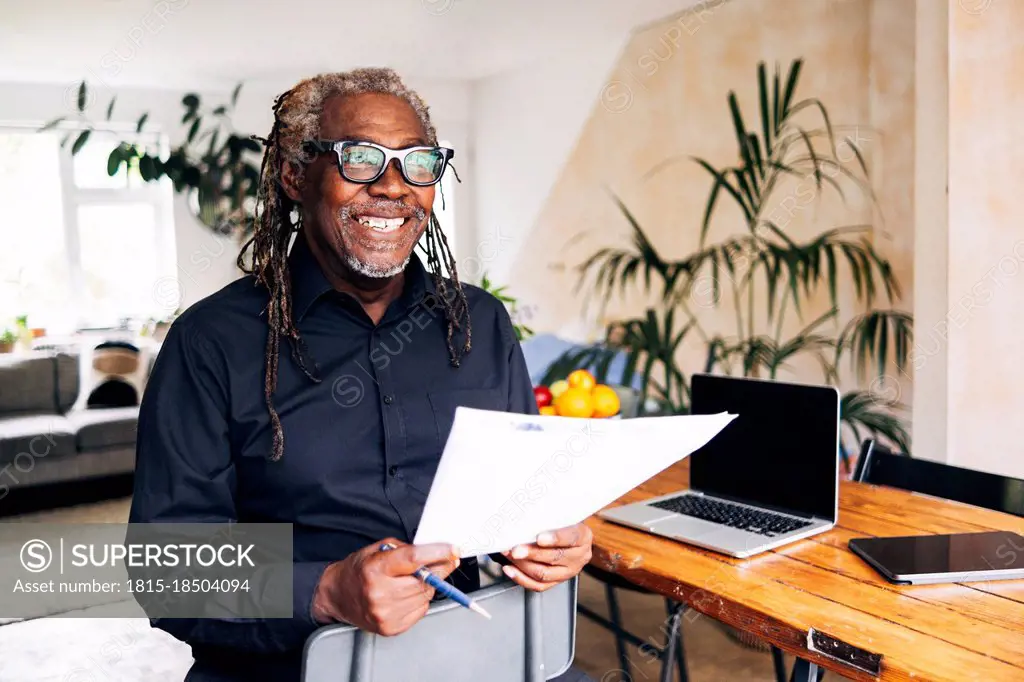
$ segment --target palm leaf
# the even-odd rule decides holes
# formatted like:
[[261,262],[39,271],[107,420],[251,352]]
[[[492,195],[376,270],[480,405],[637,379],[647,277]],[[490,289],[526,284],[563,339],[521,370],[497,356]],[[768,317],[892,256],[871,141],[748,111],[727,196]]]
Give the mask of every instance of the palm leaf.
[[803,63],[803,59],[796,59],[791,65],[784,91],[780,108],[779,127],[794,114],[799,110],[791,110],[790,105],[794,97]]
[[[745,202],[738,189],[732,186],[725,175],[733,169],[728,169],[724,172],[718,170],[713,167],[706,161],[702,159],[694,157],[694,160],[710,174],[715,180],[716,184],[725,189],[735,200],[743,212],[748,224],[752,222],[753,218],[750,208]],[[702,231],[700,241],[701,246],[704,243],[709,225],[710,224],[706,223],[702,225]],[[706,209],[705,216],[710,217],[711,209],[713,206]],[[717,197],[717,193],[713,196]]]
[[794,115],[806,108],[813,107],[817,108],[821,115],[826,129],[833,157],[837,157],[837,152],[834,133],[827,110],[822,102],[816,98],[811,98],[800,101],[788,110],[789,115]]
[[[756,191],[759,179],[757,174],[758,170],[755,163],[750,143],[750,135],[746,129],[735,93],[730,91],[728,100],[738,146],[743,164],[741,168],[736,170],[744,177],[749,177],[749,184],[751,191]],[[754,214],[757,212],[756,203],[753,199],[754,195],[749,192],[750,204]]]
[[[874,365],[878,377],[884,376],[887,368],[893,363],[901,373],[907,368],[909,352],[913,341],[913,316],[905,312],[896,310],[872,310],[850,320],[837,338],[835,363],[839,364],[844,354],[849,352],[852,367],[859,378],[864,379],[870,363]],[[893,349],[892,358],[889,354],[890,344]]]
[[894,444],[903,452],[910,453],[910,435],[894,412],[904,411],[905,407],[896,402],[881,400],[875,395],[867,391],[853,390],[842,396],[840,404],[841,421],[857,434],[859,440],[860,427],[872,434],[882,436]]
[[774,132],[774,126],[769,111],[769,92],[767,76],[767,71],[765,62],[761,61],[758,65],[758,99],[760,107],[760,111],[764,149],[763,155],[765,159],[771,159],[774,140],[772,133]]
[[773,114],[773,128],[777,139],[779,131],[782,129],[784,119],[782,105],[782,99],[780,96],[780,65],[776,62],[774,71],[772,104]]

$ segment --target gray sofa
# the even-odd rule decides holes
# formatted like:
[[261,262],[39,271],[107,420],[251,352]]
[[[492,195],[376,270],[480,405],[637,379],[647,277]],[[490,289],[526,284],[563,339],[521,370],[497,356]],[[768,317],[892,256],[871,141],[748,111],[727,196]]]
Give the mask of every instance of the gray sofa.
[[0,498],[5,497],[10,490],[43,484],[58,483],[130,473],[134,470],[138,406],[97,409],[74,408],[79,396],[81,371],[79,355],[65,352],[37,351],[30,353],[0,355]]

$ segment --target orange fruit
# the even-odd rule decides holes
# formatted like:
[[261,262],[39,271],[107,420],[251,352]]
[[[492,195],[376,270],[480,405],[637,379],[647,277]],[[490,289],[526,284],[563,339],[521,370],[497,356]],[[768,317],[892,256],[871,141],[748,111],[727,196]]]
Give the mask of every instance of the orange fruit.
[[538,412],[542,415],[549,416],[556,416],[557,414],[556,408],[552,405],[547,405],[549,406],[540,407]]
[[582,369],[577,369],[570,373],[567,378],[568,383],[570,387],[584,389],[590,391],[596,384],[596,379],[589,371]]
[[613,416],[619,412],[620,408],[620,400],[618,394],[610,386],[599,384],[592,389],[591,396],[594,412],[592,417],[600,418]]
[[553,399],[557,399],[558,396],[566,390],[570,386],[566,380],[557,380],[548,387]]
[[577,417],[588,418],[592,416],[593,412],[593,403],[589,390],[577,387],[572,387],[567,389],[556,399],[554,404],[558,415],[566,417]]

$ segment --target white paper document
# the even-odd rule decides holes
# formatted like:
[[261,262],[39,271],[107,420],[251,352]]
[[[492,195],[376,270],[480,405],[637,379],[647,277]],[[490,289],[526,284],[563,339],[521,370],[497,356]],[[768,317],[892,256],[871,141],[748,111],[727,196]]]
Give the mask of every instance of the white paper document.
[[419,544],[443,542],[455,545],[463,557],[506,551],[516,545],[535,542],[539,533],[579,523],[632,489],[703,446],[738,416],[729,414],[656,417],[619,420],[535,416],[459,407],[424,509],[414,543]]

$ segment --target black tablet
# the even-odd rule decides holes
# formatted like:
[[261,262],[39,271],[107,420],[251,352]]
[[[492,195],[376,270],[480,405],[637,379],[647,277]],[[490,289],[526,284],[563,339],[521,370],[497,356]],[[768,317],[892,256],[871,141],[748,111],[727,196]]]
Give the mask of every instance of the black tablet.
[[949,583],[1024,578],[1024,536],[1007,531],[995,531],[963,534],[851,539],[849,543],[850,548],[891,582],[905,584]]

